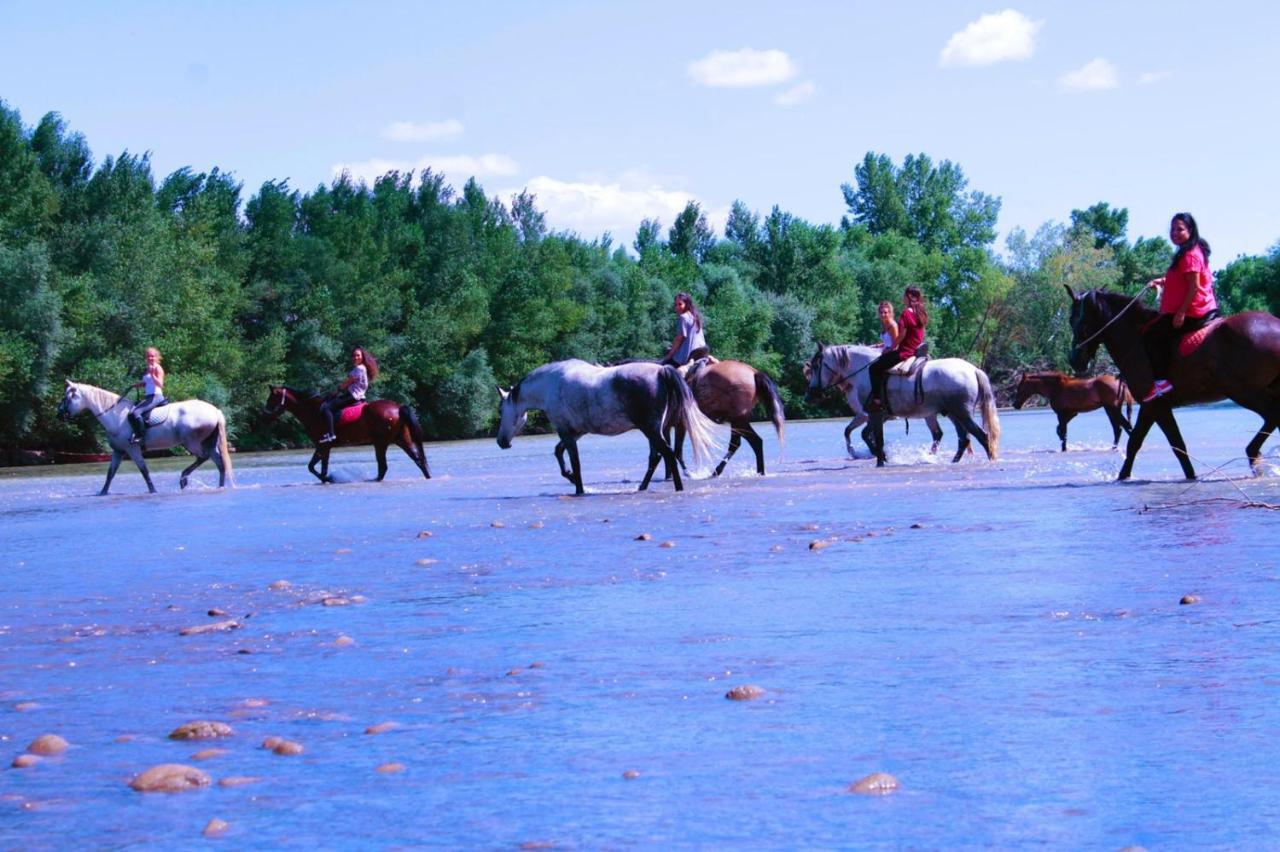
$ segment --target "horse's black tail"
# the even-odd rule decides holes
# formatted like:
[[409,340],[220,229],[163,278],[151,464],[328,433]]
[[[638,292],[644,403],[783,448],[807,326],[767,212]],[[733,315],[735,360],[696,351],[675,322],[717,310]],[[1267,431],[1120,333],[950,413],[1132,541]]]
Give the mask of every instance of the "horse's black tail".
[[401,422],[408,431],[408,438],[416,448],[424,476],[429,479],[430,475],[425,450],[423,445],[424,435],[414,409],[409,404],[402,404],[399,408],[399,417]]
[[782,401],[776,384],[768,374],[758,369],[755,374],[755,383],[757,395],[761,400],[767,415],[774,426],[779,440],[780,450],[779,455],[781,459],[782,450],[785,446],[785,413]]

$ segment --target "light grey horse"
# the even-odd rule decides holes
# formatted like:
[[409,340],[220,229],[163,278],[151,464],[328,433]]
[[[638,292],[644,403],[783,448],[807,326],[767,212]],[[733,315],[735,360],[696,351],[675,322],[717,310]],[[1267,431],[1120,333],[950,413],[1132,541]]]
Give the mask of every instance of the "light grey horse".
[[[974,435],[992,461],[997,458],[1000,427],[989,379],[982,370],[961,358],[927,359],[917,371],[908,363],[909,375],[902,375],[896,369],[888,374],[886,393],[892,414],[904,418],[923,418],[933,415],[946,416],[954,423],[960,441],[953,463],[960,460],[970,445],[969,435]],[[884,352],[880,348],[856,345],[820,345],[805,370],[809,380],[806,397],[811,399],[828,386],[838,385],[845,390],[848,403],[858,417],[868,416],[870,420],[868,445],[877,458],[877,466],[885,465],[883,426],[886,416],[881,413],[867,415],[862,404],[870,392],[869,365]],[[979,426],[971,416],[974,410],[981,410],[983,425]]]
[[[181,473],[180,486],[186,488],[189,474],[212,456],[219,471],[219,487],[227,485],[232,473],[224,414],[216,407],[199,399],[165,404],[152,410],[148,419],[151,424],[146,431],[146,446],[150,449],[163,449],[181,445],[197,458]],[[136,463],[151,493],[156,492],[139,445],[130,442],[133,431],[127,417],[133,405],[115,393],[91,385],[67,381],[63,399],[58,408],[58,416],[67,421],[84,410],[91,411],[105,430],[113,453],[101,494],[106,494],[122,460],[126,455]]]
[[[672,449],[663,436],[665,427],[681,426],[689,436],[695,460],[704,464],[715,449],[712,422],[700,411],[686,382],[675,368],[644,361],[605,367],[574,359],[549,363],[533,370],[508,391],[499,387],[501,419],[496,441],[501,448],[508,449],[514,437],[523,429],[529,409],[543,410],[561,439],[554,450],[561,474],[574,484],[576,494],[584,494],[577,441],[584,434],[616,435],[639,428],[648,439],[650,450],[648,468],[638,490],[646,490],[661,458],[672,472],[675,491],[684,489]],[[568,450],[571,468],[565,467],[564,454]]]

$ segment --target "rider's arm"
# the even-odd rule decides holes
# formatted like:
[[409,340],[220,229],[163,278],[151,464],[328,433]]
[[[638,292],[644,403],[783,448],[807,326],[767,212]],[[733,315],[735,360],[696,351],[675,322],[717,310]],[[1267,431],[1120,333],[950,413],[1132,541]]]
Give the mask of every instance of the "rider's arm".
[[162,392],[165,380],[165,373],[164,368],[157,364],[151,372],[157,392]]
[[1197,270],[1180,273],[1184,278],[1186,293],[1180,305],[1174,315],[1173,324],[1174,328],[1181,327],[1188,311],[1199,290],[1200,274],[1202,274]]
[[684,342],[685,338],[682,332],[678,332],[673,343],[668,351],[664,356],[662,360],[670,360],[679,349]]

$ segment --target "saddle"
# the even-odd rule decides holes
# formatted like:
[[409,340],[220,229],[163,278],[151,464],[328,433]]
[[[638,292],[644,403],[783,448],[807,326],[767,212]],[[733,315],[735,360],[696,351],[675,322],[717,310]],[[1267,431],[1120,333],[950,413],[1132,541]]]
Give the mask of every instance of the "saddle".
[[336,425],[346,425],[358,421],[369,403],[363,401],[354,405],[343,408],[336,419]]
[[149,428],[162,424],[169,419],[172,403],[167,403],[151,410],[144,418],[144,427]]
[[1225,319],[1221,317],[1210,322],[1201,329],[1181,337],[1177,346],[1177,355],[1184,358],[1190,356]]
[[687,382],[691,384],[696,381],[699,373],[704,369],[714,363],[719,363],[719,361],[711,356],[704,357],[687,363],[681,367],[677,368]]
[[894,366],[884,375],[911,376],[923,366],[924,362],[928,360],[928,356],[917,355],[900,362]]

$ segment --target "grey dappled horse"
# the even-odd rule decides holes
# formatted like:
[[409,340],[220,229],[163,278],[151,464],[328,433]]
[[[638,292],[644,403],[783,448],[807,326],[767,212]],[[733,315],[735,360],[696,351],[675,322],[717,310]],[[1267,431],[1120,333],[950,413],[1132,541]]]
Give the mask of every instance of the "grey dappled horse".
[[[684,489],[672,449],[662,435],[667,426],[681,426],[688,434],[695,459],[703,464],[715,448],[712,422],[701,413],[685,380],[674,367],[642,362],[603,367],[575,359],[549,363],[533,370],[508,391],[499,388],[501,420],[496,441],[505,450],[525,425],[528,409],[543,410],[560,438],[554,452],[562,475],[574,484],[576,494],[584,494],[577,441],[584,434],[617,435],[637,428],[645,434],[650,448],[648,467],[639,490],[646,490],[660,458],[672,472],[675,491]],[[564,452],[568,451],[571,469],[565,467]]]
[[[148,449],[163,449],[181,445],[195,457],[195,461],[181,472],[180,486],[185,489],[191,472],[212,457],[219,471],[219,487],[225,486],[232,473],[224,414],[217,407],[200,400],[187,400],[156,407],[150,414],[145,442]],[[105,431],[112,450],[112,456],[101,494],[106,494],[122,460],[126,455],[136,463],[151,493],[156,492],[139,445],[130,442],[133,432],[127,416],[133,406],[127,399],[101,388],[67,380],[63,399],[58,408],[58,416],[67,421],[84,410],[91,411]]]
[[[903,376],[896,369],[889,373],[886,384],[887,401],[894,416],[906,418],[925,418],[933,414],[950,418],[957,431],[959,443],[953,462],[958,462],[970,445],[969,435],[975,436],[993,462],[997,456],[1000,427],[993,394],[988,378],[982,370],[961,358],[927,359],[919,368],[920,382],[918,391],[914,364],[906,364],[912,374]],[[886,418],[883,413],[867,414],[862,406],[870,391],[869,365],[883,353],[881,348],[856,345],[820,345],[805,369],[809,379],[806,397],[812,398],[830,385],[839,385],[845,392],[848,403],[858,417],[869,416],[869,446],[877,459],[877,467],[885,464],[883,425]],[[981,409],[983,426],[974,421],[971,411]]]

